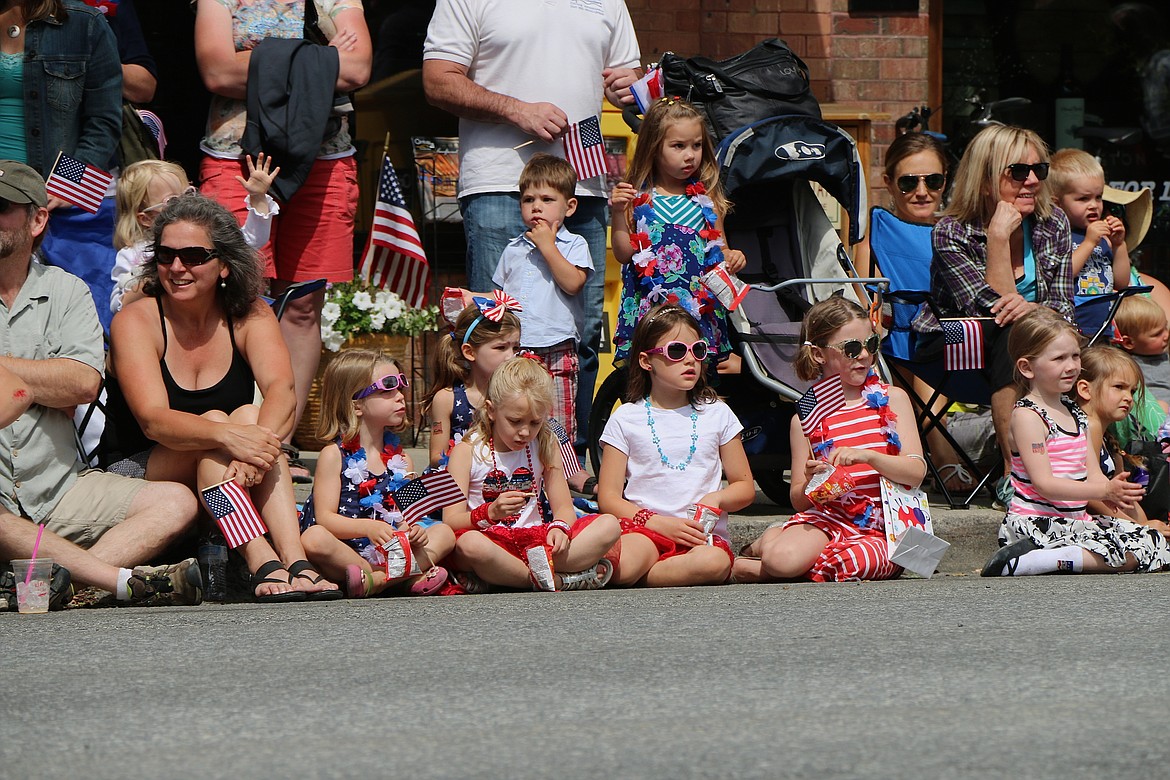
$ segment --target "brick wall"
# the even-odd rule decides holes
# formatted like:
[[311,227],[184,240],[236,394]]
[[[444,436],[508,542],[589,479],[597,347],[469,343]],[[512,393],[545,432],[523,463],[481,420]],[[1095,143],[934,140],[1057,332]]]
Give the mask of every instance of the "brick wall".
[[885,197],[874,184],[879,183],[883,150],[893,138],[893,120],[914,106],[929,103],[928,45],[930,0],[921,0],[918,16],[850,16],[847,0],[627,0],[639,39],[644,63],[656,61],[664,50],[687,56],[700,54],[720,60],[746,50],[765,37],[778,37],[784,40],[810,67],[814,93],[821,103],[891,115],[889,120],[874,123],[874,150],[869,179],[873,203],[885,203]]

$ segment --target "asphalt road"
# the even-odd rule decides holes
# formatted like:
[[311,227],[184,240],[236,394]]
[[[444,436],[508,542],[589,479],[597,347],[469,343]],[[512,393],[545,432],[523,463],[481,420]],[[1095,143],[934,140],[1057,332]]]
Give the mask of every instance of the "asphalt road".
[[515,778],[1108,778],[1168,776],[1170,684],[1166,671],[1170,576],[1132,575],[986,580],[958,577],[865,584],[736,586],[671,590],[385,599],[277,606],[232,605],[183,608],[76,610],[44,616],[0,615],[0,777]]

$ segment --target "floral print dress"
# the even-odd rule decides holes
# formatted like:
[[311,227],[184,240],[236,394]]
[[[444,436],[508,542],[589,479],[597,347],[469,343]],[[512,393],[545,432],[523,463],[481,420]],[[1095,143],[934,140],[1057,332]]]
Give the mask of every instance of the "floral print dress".
[[723,261],[723,241],[715,226],[717,218],[701,183],[692,180],[685,195],[640,194],[634,201],[633,210],[636,232],[630,235],[636,254],[622,269],[622,298],[613,340],[615,351],[614,364],[621,365],[628,361],[630,340],[636,323],[654,306],[670,303],[682,306],[699,322],[702,336],[710,346],[713,363],[724,360],[731,352],[725,308],[701,282],[700,276]]

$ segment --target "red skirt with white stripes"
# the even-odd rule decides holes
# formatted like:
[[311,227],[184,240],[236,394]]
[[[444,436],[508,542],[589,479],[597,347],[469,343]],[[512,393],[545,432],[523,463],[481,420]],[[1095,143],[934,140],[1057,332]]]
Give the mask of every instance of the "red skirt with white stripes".
[[829,542],[806,575],[811,581],[820,582],[891,579],[900,576],[903,569],[889,560],[887,543],[883,532],[876,529],[861,529],[850,523],[801,513],[792,517],[782,528],[800,525],[811,525],[829,536]]

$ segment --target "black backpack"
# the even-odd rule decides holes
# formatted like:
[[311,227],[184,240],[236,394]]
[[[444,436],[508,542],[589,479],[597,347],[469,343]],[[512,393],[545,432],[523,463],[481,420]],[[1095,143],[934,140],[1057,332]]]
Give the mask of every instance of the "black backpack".
[[665,95],[684,97],[706,113],[717,142],[737,129],[772,116],[796,114],[821,119],[821,113],[818,102],[811,92],[808,67],[780,39],[770,37],[743,54],[718,62],[705,57],[682,58],[672,52],[666,52],[660,61]]

